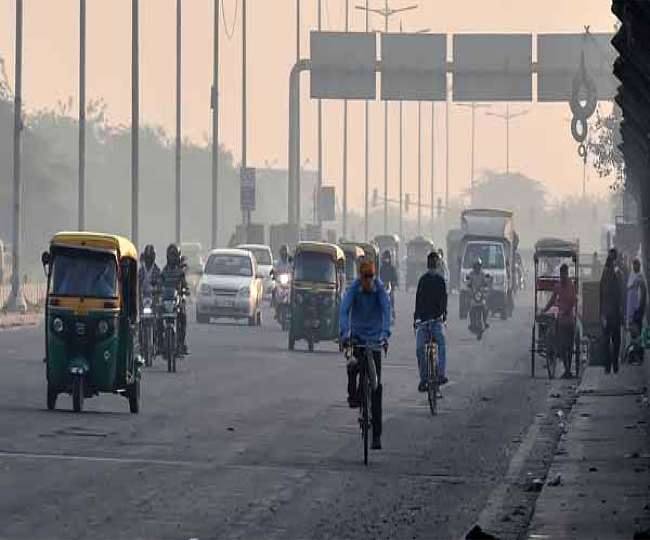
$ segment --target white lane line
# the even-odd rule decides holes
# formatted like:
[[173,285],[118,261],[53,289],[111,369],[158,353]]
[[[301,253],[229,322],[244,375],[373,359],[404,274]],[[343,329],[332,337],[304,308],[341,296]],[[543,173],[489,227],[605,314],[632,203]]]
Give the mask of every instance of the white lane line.
[[71,455],[65,454],[46,454],[22,452],[12,452],[0,451],[0,459],[7,458],[52,460],[71,461],[80,461],[106,463],[141,464],[152,465],[195,467],[199,467],[203,468],[208,467],[208,464],[204,463],[186,461],[139,458],[100,457],[94,456]]

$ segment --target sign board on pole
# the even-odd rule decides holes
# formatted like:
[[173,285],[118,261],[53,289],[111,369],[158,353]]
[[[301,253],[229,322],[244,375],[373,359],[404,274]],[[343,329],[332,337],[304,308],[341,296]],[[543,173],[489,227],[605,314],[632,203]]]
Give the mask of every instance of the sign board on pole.
[[545,34],[537,36],[537,87],[538,101],[545,102],[556,102],[567,101],[571,96],[573,80],[580,70],[581,66],[581,59],[584,53],[586,73],[595,82],[596,94],[599,100],[612,100],[616,92],[617,82],[613,74],[613,64],[617,54],[610,42],[614,35],[607,33],[589,33],[578,34]]
[[381,37],[381,99],[389,100],[446,101],[446,73],[447,51],[446,34],[425,34],[383,33]]
[[321,221],[336,221],[336,209],[335,186],[323,186],[320,188],[319,199],[319,203],[318,207],[319,211],[319,216]]
[[454,61],[453,84],[453,101],[477,102],[484,101],[532,101],[532,34],[464,34],[453,36],[453,55]]
[[240,197],[241,209],[245,211],[254,211],[256,207],[256,168],[241,168]]
[[318,32],[312,31],[310,36],[311,40],[311,74],[310,81],[312,98],[335,99],[376,99],[376,35],[372,33],[344,32]]

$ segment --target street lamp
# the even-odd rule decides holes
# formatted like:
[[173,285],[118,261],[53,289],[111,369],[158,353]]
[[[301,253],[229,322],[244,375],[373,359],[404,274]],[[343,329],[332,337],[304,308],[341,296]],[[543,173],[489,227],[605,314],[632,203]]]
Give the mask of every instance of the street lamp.
[[510,121],[515,118],[526,115],[530,112],[530,109],[522,111],[515,113],[510,112],[509,102],[506,103],[506,113],[486,112],[486,115],[496,117],[501,119],[505,121],[506,127],[506,174],[509,174],[510,168],[509,159]]
[[473,102],[470,104],[458,104],[459,107],[464,107],[471,108],[471,154],[470,177],[469,187],[470,191],[470,199],[473,193],[475,182],[475,110],[481,108],[490,108],[491,106],[487,104],[480,104]]

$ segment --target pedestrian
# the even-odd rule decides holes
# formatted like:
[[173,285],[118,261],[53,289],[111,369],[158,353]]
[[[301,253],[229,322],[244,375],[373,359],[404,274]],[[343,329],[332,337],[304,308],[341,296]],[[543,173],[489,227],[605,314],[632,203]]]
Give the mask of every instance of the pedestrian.
[[640,259],[634,258],[632,266],[632,271],[628,277],[627,288],[626,316],[625,320],[628,332],[631,340],[636,340],[640,336],[643,326],[643,319],[646,307],[647,297],[647,287],[641,269]]
[[605,373],[610,374],[612,369],[617,373],[619,365],[619,355],[621,343],[621,327],[623,320],[623,285],[621,272],[617,265],[617,250],[613,248],[609,250],[600,282],[600,315],[603,343],[603,349],[605,365]]

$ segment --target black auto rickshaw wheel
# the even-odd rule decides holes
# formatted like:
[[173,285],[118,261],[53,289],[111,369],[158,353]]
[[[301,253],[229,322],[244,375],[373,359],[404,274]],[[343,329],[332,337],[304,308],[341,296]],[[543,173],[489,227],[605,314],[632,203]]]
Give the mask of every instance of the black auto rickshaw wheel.
[[47,409],[50,410],[54,410],[56,406],[57,396],[58,398],[58,393],[53,389],[49,383],[48,382],[47,389]]
[[72,392],[73,408],[74,412],[82,412],[83,408],[84,394],[84,375],[74,375],[72,381]]
[[128,394],[130,412],[137,415],[140,411],[141,397],[141,381],[140,377],[137,377],[135,382],[129,387],[129,396]]

